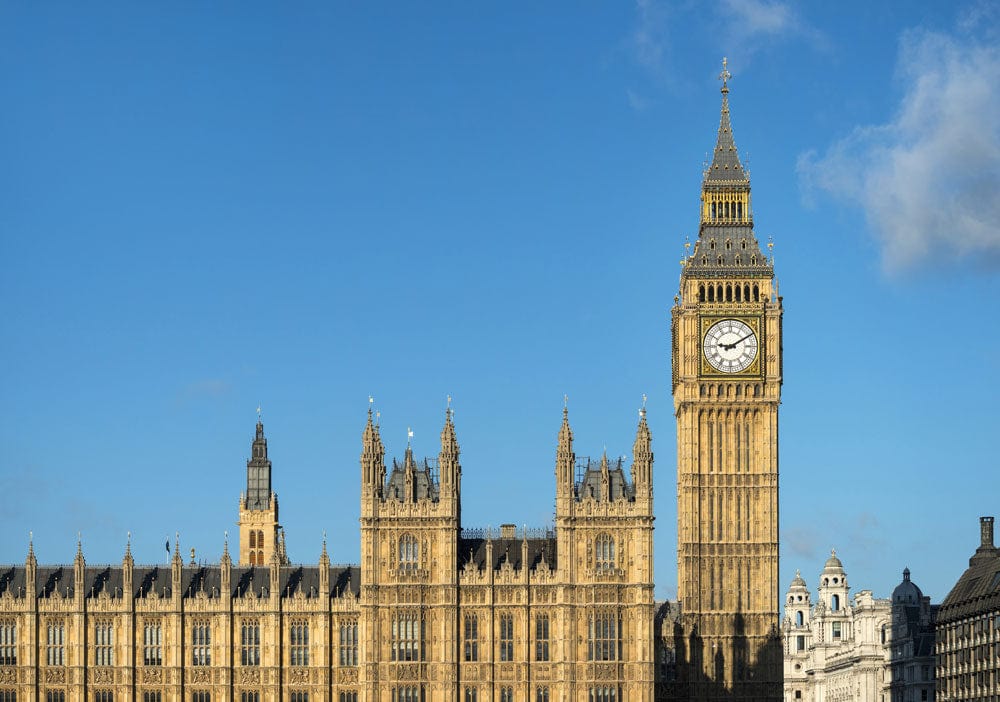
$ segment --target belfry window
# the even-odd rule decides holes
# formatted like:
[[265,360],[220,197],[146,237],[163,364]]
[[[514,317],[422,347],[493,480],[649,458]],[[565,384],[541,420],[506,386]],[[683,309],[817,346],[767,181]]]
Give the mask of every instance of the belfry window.
[[595,541],[595,566],[597,570],[611,570],[616,568],[615,543],[613,538],[608,534],[600,534]]
[[831,600],[831,611],[838,611],[840,608],[840,599],[838,594],[833,594]]

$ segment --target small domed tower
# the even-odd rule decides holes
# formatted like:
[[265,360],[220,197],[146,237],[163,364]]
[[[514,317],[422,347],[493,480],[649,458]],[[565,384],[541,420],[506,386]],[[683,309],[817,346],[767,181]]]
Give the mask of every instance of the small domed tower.
[[804,699],[808,684],[806,671],[811,643],[810,621],[811,607],[810,594],[805,581],[797,570],[785,597],[785,615],[782,628],[785,646],[784,659],[784,681],[786,698],[795,699]]
[[819,596],[828,612],[838,612],[848,605],[849,588],[846,573],[842,563],[836,555],[836,551],[832,548],[831,555],[825,563],[824,568],[820,575],[819,584]]

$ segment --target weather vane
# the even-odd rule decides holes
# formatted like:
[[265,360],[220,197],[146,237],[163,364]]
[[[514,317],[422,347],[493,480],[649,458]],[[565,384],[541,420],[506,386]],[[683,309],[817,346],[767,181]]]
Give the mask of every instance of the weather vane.
[[258,421],[262,420],[261,419],[262,410],[261,405],[259,402],[256,410],[258,417]]
[[414,434],[412,430],[409,426],[407,430],[408,444],[408,448],[411,444],[412,440]]

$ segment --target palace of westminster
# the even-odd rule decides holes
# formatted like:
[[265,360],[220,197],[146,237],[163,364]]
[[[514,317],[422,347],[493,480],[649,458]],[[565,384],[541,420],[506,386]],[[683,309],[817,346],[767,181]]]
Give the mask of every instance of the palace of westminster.
[[[324,545],[317,565],[288,562],[263,426],[258,420],[239,511],[239,544],[235,562],[226,547],[218,565],[185,564],[177,542],[167,566],[136,566],[127,547],[120,566],[88,566],[79,547],[72,567],[38,565],[31,546],[24,565],[0,566],[0,702],[131,702],[612,702],[834,700],[863,699],[841,684],[836,695],[810,694],[804,675],[805,647],[834,653],[822,627],[849,632],[850,622],[811,609],[800,577],[788,593],[784,624],[779,620],[778,419],[782,380],[782,299],[776,293],[772,263],[754,235],[749,178],[738,156],[730,124],[728,73],[723,65],[721,116],[716,146],[702,181],[698,239],[685,261],[671,315],[671,382],[677,426],[678,602],[654,602],[653,452],[644,409],[639,416],[630,462],[577,457],[568,411],[564,409],[555,454],[555,511],[553,527],[535,531],[504,525],[498,531],[465,527],[462,520],[460,448],[450,410],[445,414],[438,457],[418,460],[409,449],[390,464],[371,408],[362,432],[360,462],[360,564],[332,567]],[[986,541],[977,563],[988,569],[1000,558]],[[821,590],[821,598],[846,597],[846,577],[840,589]],[[836,558],[822,575],[838,578]],[[797,660],[791,684],[783,668]],[[942,699],[1000,699],[996,697],[938,697]]]

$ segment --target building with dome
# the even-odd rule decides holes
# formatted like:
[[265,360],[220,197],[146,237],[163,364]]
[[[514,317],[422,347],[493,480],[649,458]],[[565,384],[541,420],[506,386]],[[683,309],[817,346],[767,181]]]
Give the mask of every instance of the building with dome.
[[938,702],[952,702],[962,700],[1000,700],[1000,550],[994,546],[994,518],[990,516],[980,517],[980,544],[969,561],[969,566],[943,601],[937,614],[935,647],[936,661],[936,689]]
[[789,702],[915,702],[933,700],[933,666],[929,645],[933,638],[933,611],[928,600],[911,580],[908,568],[890,599],[876,598],[870,590],[860,590],[851,598],[847,572],[833,550],[818,578],[817,598],[813,600],[805,579],[797,572],[785,596],[782,634],[784,649],[784,699]]

